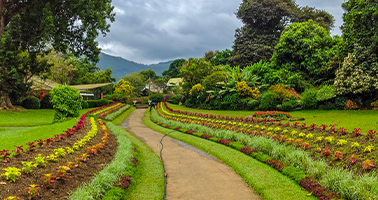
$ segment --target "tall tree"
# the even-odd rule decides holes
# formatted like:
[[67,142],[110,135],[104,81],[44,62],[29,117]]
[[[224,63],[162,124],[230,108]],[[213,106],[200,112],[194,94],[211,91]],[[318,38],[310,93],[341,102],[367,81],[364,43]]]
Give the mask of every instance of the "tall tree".
[[197,84],[202,82],[202,79],[209,75],[214,71],[214,67],[211,66],[210,62],[206,61],[204,57],[199,59],[195,58],[189,58],[189,60],[185,62],[180,70],[180,74],[181,74],[183,78],[183,82],[182,87],[184,91],[184,95],[189,95],[189,92],[192,87]]
[[175,60],[170,64],[169,69],[164,71],[162,75],[164,76],[168,76],[172,78],[175,78],[180,76],[180,70],[186,60],[184,59],[177,59]]
[[378,5],[376,0],[349,0],[342,5],[346,12],[343,14],[344,23],[341,28],[343,33],[343,46],[341,49],[340,59],[344,61],[341,67],[339,68],[335,82],[336,89],[339,94],[353,94],[353,96],[360,96],[368,98],[378,98],[378,13]]
[[231,65],[244,67],[252,63],[256,63],[262,60],[266,62],[270,60],[275,46],[278,42],[281,34],[285,27],[294,22],[301,22],[310,19],[328,28],[333,26],[333,17],[324,11],[322,11],[307,7],[300,9],[296,4],[294,0],[243,0],[243,2],[240,6],[236,15],[244,25],[243,27],[236,29],[235,35],[235,39],[233,47],[232,56],[229,62]]
[[[98,44],[95,40],[100,32],[105,36],[110,27],[109,22],[114,21],[113,7],[111,5],[111,0],[56,0],[52,1],[44,0],[22,0],[18,1],[0,0],[0,36],[1,40],[0,45],[0,107],[13,108],[9,96],[16,90],[16,86],[26,85],[27,80],[34,74],[38,74],[45,71],[48,66],[45,62],[38,62],[37,55],[44,54],[53,47],[56,50],[64,53],[69,52],[73,53],[76,57],[85,56],[97,63],[99,51]],[[21,53],[28,51],[27,57]]]

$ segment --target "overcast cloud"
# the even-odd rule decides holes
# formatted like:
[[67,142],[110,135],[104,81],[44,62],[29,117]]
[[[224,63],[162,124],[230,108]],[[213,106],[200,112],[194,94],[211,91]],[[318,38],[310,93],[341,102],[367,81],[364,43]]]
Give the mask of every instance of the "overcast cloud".
[[[235,14],[242,0],[230,0],[226,1],[212,0],[124,0],[113,0],[113,5],[115,8],[116,18],[115,22],[111,25],[110,32],[105,38],[99,37],[98,40],[103,52],[112,55],[117,56],[140,63],[148,64],[180,58],[188,59],[190,57],[203,57],[205,52],[211,50],[217,50],[232,49],[234,38],[235,29],[241,27],[242,23],[236,18]],[[342,34],[338,28],[342,23],[342,10],[341,5],[345,0],[296,0],[301,7],[307,5],[330,12],[336,18],[335,28],[332,34]]]

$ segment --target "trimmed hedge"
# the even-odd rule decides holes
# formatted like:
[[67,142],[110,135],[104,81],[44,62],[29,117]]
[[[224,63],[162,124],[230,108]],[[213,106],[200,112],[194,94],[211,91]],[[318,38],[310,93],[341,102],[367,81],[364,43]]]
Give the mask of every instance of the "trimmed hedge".
[[111,101],[106,99],[103,99],[99,100],[87,100],[83,101],[86,102],[88,104],[88,108],[100,107],[106,105],[110,104],[111,102]]
[[34,96],[29,96],[25,98],[22,102],[22,107],[26,108],[27,109],[39,109],[40,107],[40,102],[38,98]]

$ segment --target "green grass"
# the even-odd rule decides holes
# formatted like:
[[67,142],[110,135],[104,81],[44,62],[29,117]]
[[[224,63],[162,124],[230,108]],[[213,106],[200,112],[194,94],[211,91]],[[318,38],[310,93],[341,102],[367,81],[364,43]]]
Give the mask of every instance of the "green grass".
[[113,124],[118,125],[122,124],[122,122],[126,119],[129,114],[133,112],[136,108],[133,106],[132,105],[129,109],[122,114],[112,121]]
[[[315,123],[319,125],[324,124],[328,125],[332,124],[336,124],[340,127],[346,128],[348,132],[352,132],[354,128],[361,128],[363,134],[366,134],[369,129],[378,130],[378,111],[372,110],[305,110],[303,111],[298,111],[290,112],[291,115],[296,118],[305,118],[305,121],[298,121],[301,123],[305,123],[308,125]],[[208,110],[204,110],[189,108],[168,103],[168,106],[175,110],[180,110],[192,112],[198,112],[206,114],[221,115],[225,116],[240,117],[252,116],[255,111],[228,111]]]
[[[313,196],[307,197],[308,192],[302,190],[298,184],[292,180],[271,167],[254,159],[253,158],[231,148],[223,145],[176,131],[169,134],[169,136],[192,145],[207,152],[216,157],[226,164],[233,168],[253,189],[258,194],[265,199],[318,199]],[[152,129],[162,133],[167,133],[172,130],[158,126],[149,120],[149,112],[146,112],[143,121],[145,125]]]
[[[49,114],[53,117],[54,113],[53,110],[45,110],[42,109],[38,110],[29,110],[14,114],[18,116],[14,121],[19,121],[18,125],[19,127],[0,127],[0,142],[1,140],[0,150],[5,149],[11,150],[15,149],[14,145],[24,145],[24,148],[26,148],[26,143],[31,142],[38,139],[44,139],[49,138],[54,136],[52,135],[63,133],[63,131],[73,127],[77,123],[78,118],[73,118],[65,122],[52,124],[52,118],[50,122],[45,125],[36,125],[36,122],[33,127],[28,127],[24,125],[29,124],[33,124],[31,122],[35,119],[41,121],[50,117],[51,116],[47,116]],[[84,109],[80,111],[80,115],[86,113],[89,109]],[[15,111],[13,111],[6,111],[11,113]],[[44,117],[43,114],[47,114]]]
[[41,109],[37,110],[33,110],[11,111],[0,111],[0,127],[20,127],[37,126],[51,124],[53,120],[54,116],[54,110],[50,109]]
[[126,191],[126,195],[123,199],[137,200],[144,199],[162,199],[164,194],[164,172],[161,160],[153,150],[138,139],[134,136],[125,130],[126,136],[130,139],[134,146],[138,151],[138,158],[139,162],[137,166],[137,171],[132,177],[132,183]]

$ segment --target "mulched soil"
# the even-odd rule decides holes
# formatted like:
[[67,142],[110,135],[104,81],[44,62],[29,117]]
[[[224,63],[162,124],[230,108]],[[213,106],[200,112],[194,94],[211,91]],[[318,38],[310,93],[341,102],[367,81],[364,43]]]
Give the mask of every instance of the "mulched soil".
[[[33,172],[29,174],[23,173],[18,180],[14,183],[7,181],[4,179],[0,179],[0,199],[3,199],[9,196],[16,196],[22,199],[28,199],[27,192],[27,187],[32,184],[36,184],[41,188],[39,191],[40,195],[32,199],[67,199],[71,193],[85,182],[89,182],[93,179],[94,175],[100,172],[113,158],[117,150],[118,143],[114,135],[109,134],[108,144],[96,154],[92,155],[84,162],[77,167],[71,169],[70,176],[68,179],[55,181],[56,183],[53,188],[47,189],[43,187],[43,180],[40,179],[46,174],[54,174],[58,166],[62,166],[69,162],[75,162],[75,157],[81,157],[82,154],[85,153],[84,148],[87,147],[100,143],[101,139],[103,136],[103,132],[99,124],[96,121],[99,130],[98,134],[87,143],[85,147],[78,150],[73,154],[68,154],[63,158],[58,158],[58,162],[47,162],[47,166],[44,168],[33,168]],[[44,157],[54,153],[54,149],[61,148],[72,147],[74,143],[83,138],[91,128],[89,119],[86,119],[85,126],[71,137],[58,141],[54,142],[49,146],[38,147],[36,152],[32,152],[24,153],[17,157],[13,157],[10,163],[0,163],[0,170],[8,167],[16,167],[20,169],[23,167],[21,161],[34,161],[38,154],[42,154]],[[4,173],[3,169],[0,173]]]

